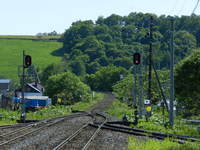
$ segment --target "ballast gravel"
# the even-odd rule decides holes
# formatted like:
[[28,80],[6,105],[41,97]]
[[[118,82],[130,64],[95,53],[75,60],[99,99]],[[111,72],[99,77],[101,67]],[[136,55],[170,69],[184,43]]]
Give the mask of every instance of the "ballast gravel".
[[[10,146],[4,147],[3,146],[3,150],[9,149],[10,150],[51,150],[77,130],[82,126],[89,121],[91,121],[92,118],[88,116],[83,116],[81,117],[71,118],[52,126],[46,128],[39,132],[38,132],[26,137],[25,139],[21,139],[16,142],[18,143],[12,143],[8,145]],[[90,150],[125,150],[127,149],[128,141],[128,135],[123,133],[116,132],[108,130],[101,130],[98,134],[98,136],[94,138],[94,139],[91,144],[88,148]],[[68,144],[64,147],[64,149],[71,150],[78,150],[82,148],[87,141],[92,135],[96,130],[96,128],[89,126],[87,128]],[[92,106],[88,111],[95,112],[102,112],[109,108],[114,100],[114,96],[109,93],[105,96],[104,100],[99,103]],[[110,121],[116,120],[117,119],[112,117],[108,115],[106,116],[109,116]]]

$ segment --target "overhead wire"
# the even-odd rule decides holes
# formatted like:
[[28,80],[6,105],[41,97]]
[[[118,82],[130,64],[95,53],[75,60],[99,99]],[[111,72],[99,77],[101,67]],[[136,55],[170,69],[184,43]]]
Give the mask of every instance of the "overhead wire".
[[199,4],[200,0],[197,0],[197,2],[191,14],[191,15],[195,13],[195,11],[197,8]]
[[182,11],[185,7],[186,0],[183,0],[183,2],[180,9],[179,10],[177,14],[178,17],[182,12]]
[[[197,2],[192,12],[191,15],[194,14],[195,11],[196,11],[197,8],[198,8],[200,0],[197,0]],[[184,28],[184,25],[181,26],[177,31],[179,31],[182,30]],[[184,0],[184,3],[186,0]],[[180,13],[178,15],[180,15]],[[183,9],[183,8],[182,8]],[[176,32],[176,31],[175,32]]]
[[175,1],[172,8],[169,13],[169,14],[173,14],[175,9],[176,9],[176,7],[179,2],[179,0],[175,0]]
[[[182,3],[182,4],[179,10],[176,14],[177,17],[178,15],[181,19],[181,15],[182,11],[186,8],[184,7],[187,6],[186,0],[183,0]],[[175,29],[174,33],[175,32],[182,30],[184,27],[184,26],[183,24],[181,27],[176,30],[175,28],[174,31]],[[198,5],[200,1],[200,0],[198,0],[198,2],[196,4],[194,10],[193,8],[194,12],[198,6]]]

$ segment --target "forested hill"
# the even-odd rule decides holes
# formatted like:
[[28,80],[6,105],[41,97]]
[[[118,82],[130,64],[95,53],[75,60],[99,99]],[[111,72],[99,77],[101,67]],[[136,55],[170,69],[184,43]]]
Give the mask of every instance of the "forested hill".
[[[120,16],[114,14],[106,18],[100,17],[94,22],[90,20],[84,21],[79,21],[72,23],[71,27],[67,29],[63,36],[64,46],[64,53],[65,51],[64,59],[71,70],[78,75],[81,75],[87,73],[95,73],[100,66],[106,66],[110,64],[114,64],[116,66],[121,66],[127,69],[131,67],[132,63],[132,56],[133,52],[139,52],[143,53],[144,59],[144,64],[147,64],[146,58],[149,47],[149,28],[150,16],[153,16],[153,45],[154,61],[157,68],[169,68],[169,55],[170,21],[170,16],[158,16],[150,14],[136,13],[131,13],[127,16]],[[175,17],[175,31],[174,35],[175,49],[175,61],[177,62],[186,56],[191,53],[192,50],[200,46],[200,16],[194,15],[190,16]]]

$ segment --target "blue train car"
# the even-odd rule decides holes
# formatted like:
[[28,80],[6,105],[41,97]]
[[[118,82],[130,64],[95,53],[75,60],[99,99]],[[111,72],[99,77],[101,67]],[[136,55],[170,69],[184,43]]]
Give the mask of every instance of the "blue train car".
[[25,104],[26,108],[31,109],[40,109],[51,105],[51,99],[47,96],[26,96],[25,99]]
[[[25,96],[25,105],[26,109],[30,110],[34,110],[43,108],[51,105],[51,99],[47,96]],[[21,98],[15,97],[13,99],[14,104],[19,104],[21,102]]]

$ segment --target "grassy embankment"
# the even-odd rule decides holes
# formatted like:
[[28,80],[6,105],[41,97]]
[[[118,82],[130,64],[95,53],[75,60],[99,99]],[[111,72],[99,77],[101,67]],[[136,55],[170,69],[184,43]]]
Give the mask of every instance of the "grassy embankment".
[[174,142],[170,141],[170,139],[167,139],[161,142],[157,140],[146,140],[148,141],[140,140],[138,139],[133,137],[129,137],[129,141],[127,142],[129,142],[128,149],[131,150],[200,150],[200,148],[198,144],[192,143],[179,144]]
[[10,36],[10,38],[17,38],[15,39],[6,39],[9,37],[0,36],[0,78],[6,78],[14,80],[18,80],[18,66],[23,64],[22,63],[22,54],[23,50],[25,50],[27,54],[32,56],[32,62],[36,67],[43,68],[48,65],[52,63],[59,63],[61,59],[61,57],[52,55],[52,52],[61,48],[62,47],[62,43],[61,42],[51,41],[44,41],[24,40],[26,37],[27,39],[35,37],[36,38],[34,35],[33,37],[27,36],[20,36],[14,37],[16,36]]
[[[93,99],[94,100],[86,101],[79,102],[73,105],[66,106],[60,105],[52,106],[33,112],[28,112],[27,115],[27,119],[34,120],[32,119],[41,120],[53,117],[64,115],[71,113],[72,110],[78,110],[82,111],[86,110],[91,106],[97,103],[103,99],[104,95],[105,94],[100,93],[96,93]],[[0,109],[0,125],[12,124],[16,124],[16,120],[19,120],[20,116],[20,111],[14,111],[2,109]]]
[[[175,121],[175,124],[173,129],[169,128],[165,128],[162,124],[162,121],[161,114],[157,112],[152,116],[149,122],[146,122],[145,119],[141,119],[138,125],[134,127],[149,130],[161,132],[174,134],[179,135],[197,137],[195,138],[200,138],[200,134],[197,131],[196,126],[188,125],[184,122],[177,118]],[[133,136],[129,136],[129,149],[140,150],[160,150],[171,149],[169,150],[181,149],[185,150],[194,149],[196,148],[200,146],[196,144],[187,143],[184,145],[180,145],[176,143],[172,142],[168,139],[163,142],[161,142],[153,140],[149,140],[145,142],[137,141]],[[129,107],[125,104],[120,102],[121,101],[115,101],[113,104],[107,111],[110,114],[117,117],[118,119],[122,119],[123,114],[127,114],[129,120],[133,122],[133,109]]]

